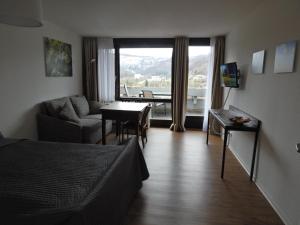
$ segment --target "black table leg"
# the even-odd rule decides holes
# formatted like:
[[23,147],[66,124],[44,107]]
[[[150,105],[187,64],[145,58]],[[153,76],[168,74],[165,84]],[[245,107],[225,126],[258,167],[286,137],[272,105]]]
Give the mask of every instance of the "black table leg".
[[209,133],[210,131],[209,132],[210,127],[210,123],[209,125],[210,121],[209,120],[210,116],[210,112],[208,110],[208,115],[207,128],[207,134],[206,143],[208,146]]
[[227,141],[228,131],[229,130],[225,129],[224,140],[223,145],[223,149],[222,164],[221,177],[223,180],[224,174],[225,158],[227,143]]
[[106,120],[103,116],[102,121],[102,144],[105,145],[106,143]]
[[120,121],[118,120],[116,120],[116,136],[118,137],[120,133]]
[[251,166],[250,177],[250,181],[252,181],[253,180],[254,168],[256,156],[256,152],[258,139],[259,130],[257,130],[255,134],[255,139],[253,151]]

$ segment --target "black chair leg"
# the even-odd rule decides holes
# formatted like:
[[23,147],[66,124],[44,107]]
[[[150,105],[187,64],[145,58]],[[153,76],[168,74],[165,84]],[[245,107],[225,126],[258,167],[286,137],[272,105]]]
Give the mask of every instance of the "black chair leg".
[[143,136],[141,135],[141,136],[142,143],[143,149],[145,145]]
[[118,143],[121,144],[121,135],[122,129],[121,131],[121,126],[119,127],[118,138]]

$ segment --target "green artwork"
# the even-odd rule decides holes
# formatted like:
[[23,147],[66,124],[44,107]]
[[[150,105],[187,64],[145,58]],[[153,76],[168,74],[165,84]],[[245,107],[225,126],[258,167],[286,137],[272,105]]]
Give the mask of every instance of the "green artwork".
[[45,58],[46,76],[53,77],[72,76],[72,56],[71,45],[54,39],[46,38],[45,36],[44,40]]

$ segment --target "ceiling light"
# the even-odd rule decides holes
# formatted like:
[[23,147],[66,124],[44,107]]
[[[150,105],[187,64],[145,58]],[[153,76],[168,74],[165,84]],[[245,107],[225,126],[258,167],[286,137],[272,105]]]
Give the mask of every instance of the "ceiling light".
[[1,0],[0,3],[0,23],[24,27],[38,27],[42,26],[42,13],[41,0]]

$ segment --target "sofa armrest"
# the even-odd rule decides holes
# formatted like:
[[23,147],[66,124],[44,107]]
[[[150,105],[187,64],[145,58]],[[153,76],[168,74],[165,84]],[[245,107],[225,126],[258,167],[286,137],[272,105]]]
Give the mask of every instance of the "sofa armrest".
[[99,109],[103,106],[100,102],[96,101],[88,101],[90,110],[90,114],[89,112],[90,115],[101,114],[101,109]]
[[38,132],[39,140],[46,141],[62,142],[66,142],[81,143],[82,141],[81,128],[79,124],[72,122],[63,120],[43,114],[38,114],[37,117]]

